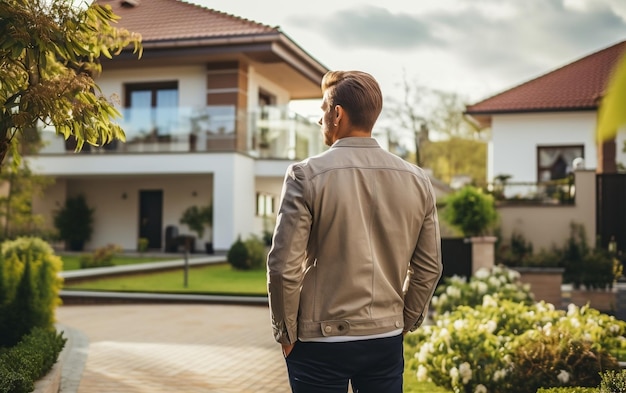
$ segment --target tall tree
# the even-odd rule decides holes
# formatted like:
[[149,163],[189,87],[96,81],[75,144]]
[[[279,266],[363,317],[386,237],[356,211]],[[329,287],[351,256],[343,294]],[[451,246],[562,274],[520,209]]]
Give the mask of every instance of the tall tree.
[[469,175],[474,183],[484,183],[486,175],[486,132],[480,132],[464,115],[466,105],[463,98],[457,94],[433,89],[408,81],[405,76],[402,86],[402,95],[398,97],[386,97],[385,116],[389,138],[393,142],[396,150],[405,153],[400,155],[407,159],[410,155],[402,151],[402,140],[413,145],[415,153],[415,161],[418,165],[432,170],[434,176],[448,183],[457,175]]
[[0,164],[4,162],[10,149],[16,165],[20,162],[16,136],[25,130],[43,125],[51,125],[66,139],[72,136],[77,140],[77,151],[86,143],[93,145],[103,145],[115,139],[125,140],[123,130],[113,120],[121,115],[110,100],[103,96],[94,79],[101,71],[100,57],[111,58],[130,45],[140,57],[142,48],[140,35],[112,26],[118,18],[108,5],[103,6],[96,3],[75,5],[73,0],[1,0],[0,5]]

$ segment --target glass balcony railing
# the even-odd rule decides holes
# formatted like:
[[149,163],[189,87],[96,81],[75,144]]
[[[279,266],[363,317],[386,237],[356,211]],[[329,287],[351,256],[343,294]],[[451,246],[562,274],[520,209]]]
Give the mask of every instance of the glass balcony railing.
[[[122,111],[122,119],[118,120],[126,135],[126,142],[115,141],[103,147],[84,146],[83,153],[147,153],[170,152],[209,152],[240,151],[258,158],[299,160],[322,152],[324,147],[318,124],[289,110],[287,107],[267,106],[245,113],[237,110],[234,106],[207,106],[198,108],[177,107],[173,108],[135,108]],[[49,142],[39,154],[50,154],[75,151],[71,142],[63,144],[62,138],[48,135]]]
[[563,179],[540,182],[541,183],[521,182],[496,182],[489,185],[488,189],[495,199],[499,204],[514,205],[522,204],[541,205],[571,205],[575,203],[575,187],[573,179],[569,177]]

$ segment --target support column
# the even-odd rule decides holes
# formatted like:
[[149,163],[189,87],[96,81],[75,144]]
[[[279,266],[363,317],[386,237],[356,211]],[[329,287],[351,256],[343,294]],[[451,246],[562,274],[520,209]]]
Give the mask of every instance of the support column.
[[468,238],[472,245],[472,276],[481,268],[492,269],[495,263],[495,247],[496,237],[492,236],[484,236],[480,237],[474,237]]

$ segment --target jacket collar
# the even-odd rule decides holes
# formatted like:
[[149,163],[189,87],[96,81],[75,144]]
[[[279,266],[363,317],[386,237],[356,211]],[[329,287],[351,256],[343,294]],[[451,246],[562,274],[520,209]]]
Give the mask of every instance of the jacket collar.
[[377,140],[371,137],[348,137],[337,140],[330,148],[347,147],[352,147],[373,148],[380,148],[380,146],[377,141]]

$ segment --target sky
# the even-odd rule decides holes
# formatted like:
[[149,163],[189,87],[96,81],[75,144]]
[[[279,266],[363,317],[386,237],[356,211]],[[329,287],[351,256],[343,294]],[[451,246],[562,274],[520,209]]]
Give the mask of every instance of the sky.
[[[370,73],[379,81],[384,97],[401,94],[400,87],[405,79],[413,84],[459,94],[472,104],[626,39],[626,0],[331,0],[186,0],[211,8],[278,28],[329,69],[338,70],[358,69]],[[314,105],[319,114],[319,102]]]

